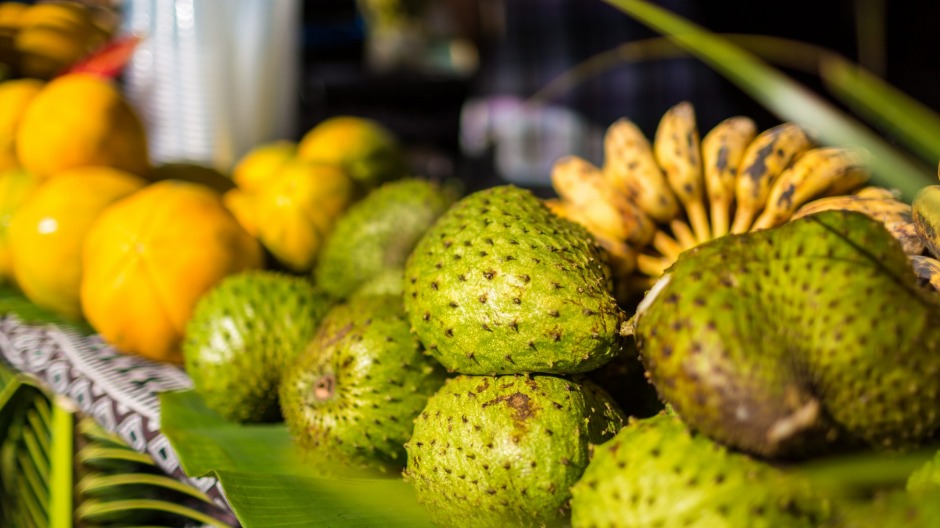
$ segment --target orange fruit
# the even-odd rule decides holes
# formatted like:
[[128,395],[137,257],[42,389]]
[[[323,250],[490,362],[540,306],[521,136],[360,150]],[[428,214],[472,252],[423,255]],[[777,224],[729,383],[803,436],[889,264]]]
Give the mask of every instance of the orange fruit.
[[271,182],[282,168],[295,156],[297,149],[297,143],[285,140],[281,140],[259,145],[250,151],[238,161],[232,172],[232,178],[242,190],[256,192]]
[[31,196],[38,186],[38,180],[30,174],[20,169],[13,169],[0,173],[0,280],[13,280],[12,265],[12,255],[8,237],[10,222],[13,215],[26,200]]
[[110,204],[135,192],[145,186],[145,181],[131,174],[105,167],[85,167],[63,173],[41,185],[11,217],[8,235],[14,277],[26,297],[39,306],[71,319],[80,319],[82,315],[79,297],[79,288],[82,275],[82,244],[87,233],[95,220]]
[[258,228],[259,220],[257,216],[257,198],[255,194],[244,191],[239,188],[235,188],[228,191],[223,194],[223,202],[226,207],[235,217],[246,231],[254,237],[258,237]]
[[407,170],[403,152],[395,136],[387,129],[377,122],[369,119],[351,116],[338,116],[323,121],[307,132],[300,141],[297,152],[297,158],[339,166],[364,191],[374,188],[384,182],[404,176]]
[[119,92],[109,81],[90,74],[68,74],[51,81],[34,98],[20,121],[16,137],[16,150],[20,163],[25,169],[43,179],[71,168],[86,166],[109,166],[142,176],[150,169],[144,128],[135,112]]
[[352,201],[354,192],[353,183],[343,171],[333,166],[299,160],[294,160],[281,169],[276,179],[254,196],[253,208],[244,211],[249,223],[253,213],[258,237],[264,245],[278,261],[295,272],[301,273],[310,271],[326,238],[331,232],[336,221]]
[[245,231],[225,208],[218,193],[200,184],[170,180],[155,183],[104,211],[89,233],[84,246],[84,275],[81,285],[81,303],[87,320],[105,340],[123,352],[140,355],[154,360],[182,363],[180,347],[185,327],[199,298],[227,275],[249,269],[262,268],[263,254],[259,243]]
[[0,171],[20,166],[15,153],[15,137],[17,129],[28,105],[42,89],[45,83],[36,79],[15,79],[0,83]]

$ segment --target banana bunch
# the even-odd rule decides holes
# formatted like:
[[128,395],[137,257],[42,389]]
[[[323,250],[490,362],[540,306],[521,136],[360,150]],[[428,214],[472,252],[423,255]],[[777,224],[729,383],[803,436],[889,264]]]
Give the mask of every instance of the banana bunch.
[[41,79],[48,79],[60,73],[106,43],[111,37],[118,23],[118,15],[105,9],[91,8],[81,3],[72,1],[49,1],[32,4],[5,1],[0,3],[0,60],[20,76]]
[[745,116],[726,119],[700,138],[692,105],[685,101],[669,109],[661,119],[652,144],[632,121],[620,119],[606,130],[603,166],[599,167],[576,156],[565,156],[554,163],[551,176],[552,185],[559,197],[546,202],[555,213],[585,226],[609,253],[620,285],[618,294],[624,297],[643,292],[683,251],[720,236],[772,228],[800,216],[827,209],[856,210],[882,221],[912,255],[923,252],[923,244],[915,232],[910,208],[889,190],[864,186],[870,176],[866,153],[852,148],[816,146],[799,126],[787,122],[758,133],[755,123]]

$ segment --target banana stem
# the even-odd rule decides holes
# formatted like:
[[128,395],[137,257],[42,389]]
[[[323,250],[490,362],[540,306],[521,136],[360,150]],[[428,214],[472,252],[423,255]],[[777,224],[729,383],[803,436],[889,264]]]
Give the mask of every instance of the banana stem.
[[679,219],[675,219],[670,222],[670,227],[676,239],[681,246],[683,251],[689,249],[698,245],[698,241],[694,235],[692,230],[687,223]]
[[737,210],[731,227],[731,233],[736,234],[741,234],[747,232],[750,228],[753,222],[756,211],[747,207],[741,207],[740,204]]
[[662,255],[666,258],[673,260],[677,259],[679,255],[685,248],[677,241],[662,230],[658,230],[654,235],[652,242],[653,247]]
[[673,264],[673,261],[665,258],[644,254],[639,254],[637,260],[637,267],[639,271],[646,275],[653,277],[658,277],[662,275],[667,268]]
[[706,211],[702,200],[692,200],[685,204],[687,215],[698,243],[704,243],[711,239],[710,228]]
[[710,209],[711,219],[712,238],[718,238],[727,234],[728,234],[730,220],[729,215],[730,203],[720,203],[712,200]]

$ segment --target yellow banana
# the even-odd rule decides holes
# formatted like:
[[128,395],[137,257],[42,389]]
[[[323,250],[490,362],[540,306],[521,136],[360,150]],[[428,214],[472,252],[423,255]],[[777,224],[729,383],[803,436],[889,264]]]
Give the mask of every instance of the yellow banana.
[[683,102],[669,109],[660,121],[654,141],[654,151],[657,162],[665,173],[667,181],[684,207],[691,226],[698,241],[703,242],[711,238],[703,196],[703,182],[699,134],[697,130],[694,112],[691,103]]
[[814,198],[822,196],[843,194],[860,185],[868,179],[870,174],[865,164],[865,157],[861,151],[845,148],[827,147],[811,149],[798,158],[791,166],[784,170],[772,185],[764,210],[754,223],[750,230],[767,229],[784,223],[801,205]]
[[615,277],[626,277],[636,269],[636,251],[622,240],[615,239],[605,232],[591,225],[591,219],[583,213],[585,211],[561,200],[552,199],[543,201],[554,214],[584,226],[592,235],[598,244],[606,250],[611,260],[611,264]]
[[674,237],[680,244],[683,250],[689,249],[698,245],[698,243],[692,230],[688,224],[683,221],[677,219],[672,221],[669,225]]
[[636,204],[651,217],[659,222],[667,222],[678,215],[679,209],[675,197],[655,160],[649,142],[636,125],[627,119],[620,119],[611,125],[606,132],[604,143],[605,160],[603,168],[604,175],[614,188]]
[[928,250],[936,258],[940,258],[940,185],[926,186],[918,192],[912,203],[912,209],[913,219],[917,233]]
[[565,156],[553,164],[551,178],[554,189],[569,206],[580,210],[583,216],[598,230],[617,240],[628,241],[638,246],[646,245],[652,238],[655,228],[651,219],[641,210],[623,196],[613,190],[598,168],[589,162],[576,156]]
[[869,199],[853,195],[823,198],[806,204],[793,215],[792,219],[796,219],[825,210],[843,210],[860,212],[882,223],[891,234],[900,242],[905,253],[909,255],[914,255],[922,253],[924,249],[924,243],[917,234],[912,215],[912,209],[910,205],[894,199]]
[[662,230],[657,230],[651,242],[652,247],[657,251],[665,258],[674,261],[678,258],[679,254],[686,249],[674,238]]
[[658,277],[662,275],[665,270],[669,268],[673,262],[662,257],[642,253],[637,256],[637,269],[642,273],[651,277]]
[[756,126],[750,118],[738,116],[724,120],[711,130],[702,141],[702,152],[704,179],[710,206],[711,224],[711,234],[715,239],[728,233],[731,207],[734,199],[736,178],[739,165],[746,149],[756,135]]
[[735,193],[736,197],[736,211],[730,232],[737,234],[748,231],[755,217],[763,207],[767,199],[772,183],[790,162],[809,148],[810,144],[809,140],[801,128],[792,123],[784,123],[761,133],[747,148],[738,171]]
[[854,192],[853,195],[860,197],[866,198],[889,199],[899,199],[901,195],[898,191],[875,186],[867,186],[869,187],[864,187]]
[[929,285],[935,290],[940,292],[940,261],[926,256],[915,255],[910,257],[914,271],[922,285],[926,286]]

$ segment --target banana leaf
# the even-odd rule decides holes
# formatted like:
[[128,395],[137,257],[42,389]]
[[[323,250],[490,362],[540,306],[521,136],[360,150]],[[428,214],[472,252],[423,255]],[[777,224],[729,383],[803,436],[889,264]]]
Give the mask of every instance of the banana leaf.
[[161,393],[161,429],[169,440],[188,475],[193,477],[214,476],[220,480],[226,496],[239,520],[245,527],[266,526],[343,526],[349,528],[380,527],[432,527],[410,486],[397,474],[388,475],[333,466],[327,467],[311,464],[296,450],[284,425],[241,425],[227,422],[208,408],[194,391]]
[[[816,133],[824,143],[856,146],[868,150],[872,156],[873,180],[883,185],[896,188],[907,198],[911,198],[921,187],[933,183],[930,174],[934,171],[897,150],[857,120],[829,104],[821,97],[731,42],[653,4],[642,0],[604,0],[611,5],[668,37],[677,45],[698,58],[723,75],[780,118],[794,122]],[[860,104],[861,94],[855,93],[856,102]]]

